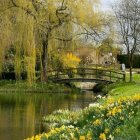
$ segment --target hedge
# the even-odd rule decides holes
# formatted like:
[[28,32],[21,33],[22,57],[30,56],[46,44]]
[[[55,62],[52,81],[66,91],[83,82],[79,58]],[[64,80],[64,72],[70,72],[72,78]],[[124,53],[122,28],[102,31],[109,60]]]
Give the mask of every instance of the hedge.
[[[117,57],[117,61],[118,60],[120,64],[125,64],[126,68],[127,68],[131,67],[129,65],[128,56],[126,55],[118,55]],[[133,68],[140,68],[140,55],[134,55],[133,58]]]

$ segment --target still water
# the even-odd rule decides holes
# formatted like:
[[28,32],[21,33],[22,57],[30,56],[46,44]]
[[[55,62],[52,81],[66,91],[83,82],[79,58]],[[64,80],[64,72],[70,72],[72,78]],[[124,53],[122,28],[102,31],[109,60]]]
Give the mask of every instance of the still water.
[[1,93],[0,96],[0,140],[23,140],[23,139],[39,133],[41,130],[40,121],[42,117],[43,116],[52,113],[54,110],[61,109],[78,110],[83,108],[89,105],[89,103],[94,102],[95,98],[93,93],[70,94],[55,94],[57,93],[51,94],[29,94],[19,93],[15,94],[11,93],[7,94]]

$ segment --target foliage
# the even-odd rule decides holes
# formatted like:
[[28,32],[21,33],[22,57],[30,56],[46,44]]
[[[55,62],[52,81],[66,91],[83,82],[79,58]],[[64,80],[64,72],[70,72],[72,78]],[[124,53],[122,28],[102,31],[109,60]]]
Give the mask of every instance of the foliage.
[[130,120],[125,121],[123,126],[120,127],[120,132],[117,137],[117,139],[125,139],[127,136],[127,139],[136,140],[134,139],[139,139],[140,137],[139,133],[140,131],[140,114],[139,116],[140,111],[140,109],[138,113],[135,117],[134,119],[133,117],[131,121],[128,121]]
[[81,58],[79,58],[73,54],[71,53],[67,53],[67,54],[62,56],[62,61],[64,68],[75,68],[79,65],[80,59]]
[[49,68],[48,69],[52,70],[56,70],[61,71],[62,68],[63,70],[63,63],[61,57],[62,56],[58,53],[57,52],[53,47],[53,50],[50,51],[48,57],[49,57],[48,60],[48,64]]
[[114,56],[117,52],[118,50],[118,49],[113,47],[114,43],[113,45],[113,40],[111,38],[107,38],[103,40],[101,46],[100,44],[99,48],[97,48],[100,54],[104,53],[103,54],[113,53]]
[[[47,81],[48,59],[48,48],[52,47],[57,50],[60,46],[62,50],[65,47],[71,47],[72,41],[74,37],[78,34],[80,35],[81,32],[85,32],[85,27],[91,26],[97,30],[100,30],[101,26],[102,20],[100,20],[100,12],[94,9],[93,10],[93,6],[97,6],[99,4],[97,0],[86,0],[88,1],[80,0],[47,0],[48,1],[36,0],[29,1],[27,0],[7,0],[3,1],[0,1],[0,24],[1,22],[0,30],[1,31],[0,40],[1,44],[0,49],[0,71],[2,71],[4,60],[4,56],[6,49],[10,47],[11,45],[15,47],[16,53],[15,52],[14,70],[16,74],[17,79],[20,80],[20,74],[23,70],[27,72],[27,77],[30,86],[35,80],[35,73],[36,59],[39,65],[39,71],[41,72],[42,80]],[[87,12],[83,11],[87,9],[89,10]]]
[[0,92],[5,93],[11,93],[11,92],[15,93],[19,92],[28,93],[63,93],[67,92],[69,93],[74,92],[78,92],[79,94],[79,90],[73,87],[72,89],[69,87],[62,84],[60,84],[49,82],[47,84],[45,83],[37,82],[33,84],[31,85],[33,86],[29,86],[27,82],[25,81],[18,81],[18,82],[10,80],[9,81],[5,81],[1,80],[0,83]]
[[[125,124],[128,122],[132,122],[133,123],[135,116],[139,116],[139,110],[140,100],[140,96],[139,94],[131,96],[123,97],[122,97],[116,100],[113,98],[104,99],[103,102],[99,103],[89,104],[91,105],[87,108],[78,112],[61,111],[61,110],[54,112],[55,113],[49,116],[45,117],[44,117],[43,121],[49,126],[51,130],[49,132],[37,135],[27,139],[28,140],[36,140],[34,139],[42,140],[46,140],[61,139],[65,140],[69,139],[82,140],[90,140],[94,139],[99,140],[97,139],[104,140],[110,140],[117,139],[119,135],[120,136],[122,135],[121,130],[126,124],[127,126],[128,127],[132,127],[128,124],[132,124],[131,123]],[[123,139],[127,139],[131,137],[129,134],[126,136],[123,135]],[[139,138],[139,133],[138,132],[136,136],[135,134],[135,138]]]

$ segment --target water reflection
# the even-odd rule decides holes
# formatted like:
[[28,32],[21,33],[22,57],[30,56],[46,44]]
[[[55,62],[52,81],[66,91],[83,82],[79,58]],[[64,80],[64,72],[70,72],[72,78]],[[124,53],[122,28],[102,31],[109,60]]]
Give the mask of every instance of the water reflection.
[[0,140],[21,140],[25,138],[29,137],[38,133],[41,131],[40,121],[42,117],[42,116],[52,113],[54,110],[61,109],[77,110],[86,107],[90,103],[94,101],[94,97],[93,93],[88,93],[77,95],[79,94],[25,94],[19,93],[15,94],[11,93],[12,94],[0,94]]

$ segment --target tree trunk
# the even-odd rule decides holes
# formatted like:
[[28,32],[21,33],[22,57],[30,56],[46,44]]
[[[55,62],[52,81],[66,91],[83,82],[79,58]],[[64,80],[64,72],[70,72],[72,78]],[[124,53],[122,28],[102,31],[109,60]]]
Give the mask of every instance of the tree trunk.
[[41,79],[42,81],[47,82],[47,65],[48,51],[48,36],[47,34],[44,40],[43,39],[42,53],[42,66]]
[[132,78],[132,65],[130,65],[130,81],[131,83],[133,79]]
[[129,55],[129,63],[130,69],[129,67],[130,77],[129,82],[132,82],[133,79],[131,78],[133,78],[132,75],[133,63],[132,65],[133,61],[133,55],[131,55],[133,54]]

